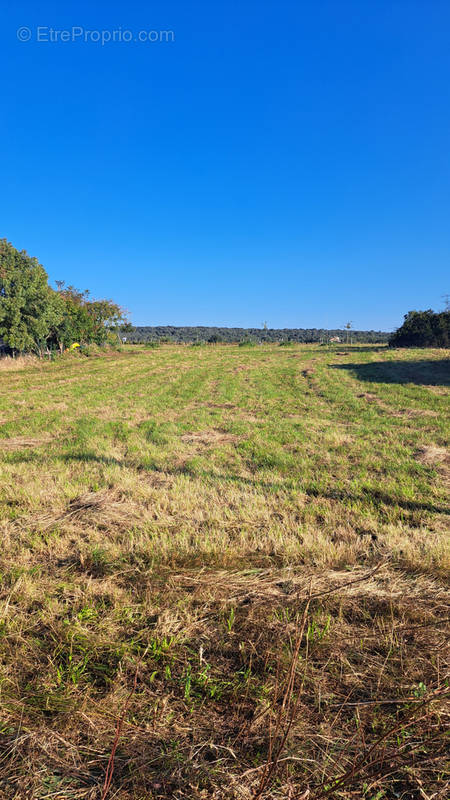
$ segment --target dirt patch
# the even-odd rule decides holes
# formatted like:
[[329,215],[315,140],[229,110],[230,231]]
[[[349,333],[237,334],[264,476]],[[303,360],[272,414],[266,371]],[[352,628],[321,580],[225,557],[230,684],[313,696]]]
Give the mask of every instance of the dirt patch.
[[258,417],[253,414],[244,412],[239,415],[239,419],[240,419],[246,422],[253,423],[262,423],[266,422],[266,418]]
[[235,435],[215,429],[211,429],[203,431],[186,433],[180,438],[183,442],[199,444],[207,446],[228,443],[237,441],[238,437]]
[[446,465],[450,464],[450,456],[447,449],[433,445],[420,447],[416,454],[416,458],[420,463],[431,466],[436,465]]

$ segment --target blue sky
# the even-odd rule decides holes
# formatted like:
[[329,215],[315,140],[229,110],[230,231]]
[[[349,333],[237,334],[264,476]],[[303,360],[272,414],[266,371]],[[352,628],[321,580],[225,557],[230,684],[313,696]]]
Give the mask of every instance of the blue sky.
[[[350,318],[357,328],[393,329],[410,308],[442,307],[441,294],[450,291],[450,5],[447,1],[302,2],[296,1],[109,2],[3,2],[0,35],[2,122],[0,129],[1,166],[0,235],[39,258],[53,280],[63,278],[82,289],[89,287],[95,296],[113,298],[129,310],[134,324],[198,324],[285,327],[339,327]],[[173,42],[94,42],[88,31],[120,31],[173,31]],[[71,31],[73,26],[84,29],[75,41],[44,41],[47,29]],[[31,41],[18,41],[16,29],[30,28]]]

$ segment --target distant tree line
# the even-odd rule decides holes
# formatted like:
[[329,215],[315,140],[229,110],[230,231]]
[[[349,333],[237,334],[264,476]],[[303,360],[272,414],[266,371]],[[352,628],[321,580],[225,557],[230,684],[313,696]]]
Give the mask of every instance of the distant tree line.
[[40,356],[56,349],[61,352],[73,343],[102,345],[128,328],[122,309],[110,300],[91,300],[88,291],[80,291],[58,280],[56,290],[49,286],[47,273],[37,259],[29,256],[25,251],[19,251],[4,239],[0,239],[0,341],[3,349],[7,348],[12,354],[32,352]]
[[450,311],[435,312],[430,309],[423,311],[410,311],[405,315],[403,325],[389,338],[389,343],[391,347],[429,347],[446,348],[450,347]]
[[[154,341],[161,342],[191,343],[195,342],[216,343],[237,343],[245,341],[251,341],[261,343],[279,342],[326,343],[337,336],[344,343],[348,333],[342,329],[299,329],[241,328],[209,327],[204,326],[190,327],[168,326],[135,326],[127,336],[127,341],[137,343]],[[359,331],[351,330],[351,337],[353,342],[369,343],[386,343],[389,337],[389,333],[378,331]]]

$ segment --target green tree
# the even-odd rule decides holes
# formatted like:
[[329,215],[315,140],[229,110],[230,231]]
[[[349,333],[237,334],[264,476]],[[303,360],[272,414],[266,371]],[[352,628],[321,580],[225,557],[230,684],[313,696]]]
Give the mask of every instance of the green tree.
[[438,313],[433,312],[433,310],[429,309],[424,311],[410,311],[405,315],[403,324],[391,337],[389,341],[390,346],[395,347],[448,347],[450,343],[450,312],[446,311]]
[[92,337],[97,344],[103,344],[112,336],[118,335],[120,339],[120,329],[125,322],[123,310],[116,304],[109,300],[100,300],[98,301],[91,301],[86,304],[86,309],[91,321],[93,330]]
[[58,347],[62,351],[75,342],[86,344],[92,342],[101,345],[113,337],[118,336],[122,325],[126,323],[122,309],[116,304],[108,300],[90,300],[88,291],[80,291],[72,286],[65,286],[64,282],[57,281],[58,291],[54,293],[61,312],[56,325],[52,328],[51,339],[53,345]]
[[57,304],[53,302],[52,291],[48,285],[48,275],[36,258],[32,258],[24,251],[19,251],[4,238],[0,242],[0,336],[14,352],[34,351],[40,356],[46,351],[51,326],[56,324],[60,311]]
[[85,293],[80,293],[72,287],[63,288],[62,282],[58,282],[59,286],[59,290],[54,293],[54,302],[58,306],[60,313],[51,329],[50,336],[51,345],[58,348],[62,352],[67,347],[75,342],[82,343],[91,341],[92,327],[91,321],[85,309],[84,302]]

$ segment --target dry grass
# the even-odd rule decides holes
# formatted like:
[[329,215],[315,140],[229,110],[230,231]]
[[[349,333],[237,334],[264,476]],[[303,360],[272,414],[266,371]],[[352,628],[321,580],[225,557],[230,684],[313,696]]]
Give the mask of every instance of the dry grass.
[[[102,631],[93,632],[93,619],[80,619],[80,601],[90,599],[90,607],[99,608],[108,594],[117,609],[130,589],[126,574],[115,578],[115,586],[99,577],[80,582],[70,601],[72,611],[69,637],[61,637],[63,627],[54,622],[48,633],[71,644],[72,670],[80,673],[66,692],[52,677],[51,663],[46,666],[47,678],[29,675],[27,692],[19,691],[22,676],[9,676],[18,691],[7,703],[3,745],[8,761],[11,797],[41,796],[43,782],[69,797],[99,797],[118,722],[137,671],[137,690],[132,694],[115,756],[114,797],[256,797],[263,784],[265,797],[325,796],[335,780],[345,784],[335,796],[360,797],[364,785],[374,798],[381,789],[389,796],[419,797],[422,784],[432,796],[444,798],[446,710],[446,621],[442,613],[450,598],[437,583],[423,577],[414,588],[415,604],[411,603],[411,578],[393,573],[385,565],[376,574],[335,572],[312,576],[303,570],[266,571],[259,574],[194,572],[153,577],[153,596],[164,590],[164,598],[156,610],[151,597],[129,607],[126,627],[135,647],[122,655],[111,684],[102,671],[112,632],[123,642],[123,630],[110,611],[102,610]],[[90,660],[82,673],[84,647],[88,640]],[[18,586],[8,614],[13,614],[22,590]],[[59,647],[52,658],[69,667]],[[373,745],[372,758],[360,761]],[[276,769],[267,773],[277,754]],[[35,620],[34,635],[43,626]],[[35,670],[41,658],[35,649]]]
[[42,363],[36,356],[28,355],[20,356],[14,358],[9,356],[0,357],[0,371],[19,371],[26,368],[39,366]]
[[448,645],[450,592],[448,584],[448,395],[440,352],[399,353],[351,350],[345,362],[331,350],[309,347],[271,348],[174,348],[118,355],[116,359],[69,360],[45,366],[45,382],[33,365],[8,375],[0,386],[0,529],[2,534],[0,612],[0,800],[55,798],[100,800],[297,798],[444,799],[450,786],[444,739],[448,725]]
[[10,437],[6,439],[0,439],[0,449],[6,451],[22,450],[26,448],[36,448],[44,445],[51,441],[49,436],[46,435],[41,437],[28,437],[24,436],[14,437]]
[[450,457],[447,449],[442,447],[437,447],[432,445],[421,447],[417,454],[418,460],[422,463],[428,465],[432,465],[446,463],[446,464],[450,463]]

